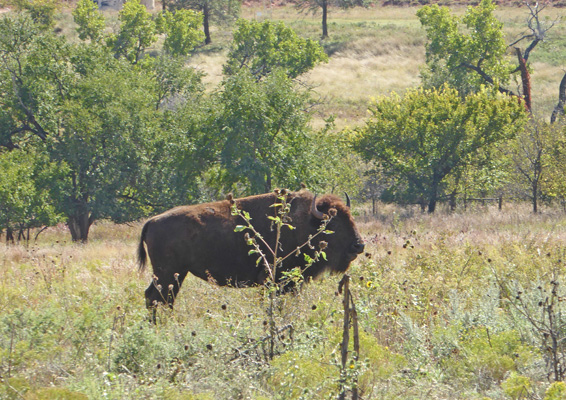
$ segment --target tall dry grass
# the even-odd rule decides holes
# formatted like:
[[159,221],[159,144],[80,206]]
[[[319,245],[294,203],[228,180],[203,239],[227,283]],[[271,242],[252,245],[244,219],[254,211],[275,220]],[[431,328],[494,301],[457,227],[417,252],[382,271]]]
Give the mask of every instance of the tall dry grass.
[[[260,288],[243,289],[221,288],[189,275],[179,294],[174,311],[159,310],[157,327],[150,324],[142,295],[152,272],[138,273],[134,256],[141,224],[118,226],[103,222],[94,226],[89,244],[72,244],[64,227],[53,228],[41,235],[38,244],[8,246],[0,243],[0,369],[5,382],[0,387],[1,398],[39,398],[46,393],[61,398],[89,398],[286,399],[335,397],[339,375],[339,348],[342,319],[341,298],[335,294],[339,277],[328,276],[306,285],[297,295],[281,296],[277,311],[277,323],[280,327],[292,324],[295,331],[283,333],[275,359],[268,364],[262,355],[261,340],[268,333],[265,295]],[[546,380],[545,357],[539,351],[537,337],[524,318],[513,315],[495,281],[499,276],[528,288],[531,283],[545,285],[551,280],[564,281],[566,216],[562,211],[549,208],[534,216],[527,205],[508,203],[501,212],[494,206],[476,206],[452,214],[445,210],[431,216],[416,209],[381,204],[375,217],[364,206],[355,210],[357,224],[367,244],[367,254],[355,260],[348,273],[352,276],[351,289],[358,309],[361,334],[361,363],[352,366],[358,377],[364,399],[423,399],[440,398],[463,399],[507,399],[504,383],[517,373],[529,380],[533,392],[542,397],[550,383]],[[508,342],[508,347],[498,347],[498,339]],[[487,343],[486,328],[493,344]]]

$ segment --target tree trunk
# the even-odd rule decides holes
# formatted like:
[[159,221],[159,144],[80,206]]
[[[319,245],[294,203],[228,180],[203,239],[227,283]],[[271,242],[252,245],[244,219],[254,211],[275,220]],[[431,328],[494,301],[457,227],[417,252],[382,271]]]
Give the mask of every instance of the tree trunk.
[[432,196],[429,201],[428,206],[428,213],[434,213],[436,208],[437,200],[436,196]]
[[212,42],[210,34],[209,19],[210,21],[210,11],[209,6],[205,4],[203,7],[203,28],[205,36],[205,44],[209,44]]
[[438,197],[438,191],[439,185],[441,180],[436,176],[437,174],[435,173],[433,178],[433,182],[431,186],[430,195],[428,205],[428,213],[435,213]]
[[85,202],[77,201],[77,205],[71,213],[67,215],[67,224],[69,228],[72,238],[72,242],[81,242],[86,243],[88,240],[89,229],[93,222],[93,219],[89,210]]
[[559,88],[559,100],[552,113],[551,118],[551,123],[554,123],[559,115],[563,116],[565,114],[564,107],[566,103],[566,74],[565,74],[562,79]]
[[519,68],[521,73],[521,77],[523,90],[523,97],[527,111],[531,112],[531,93],[530,74],[527,68],[526,61],[522,56],[520,49],[516,47],[516,53],[518,57],[519,64]]
[[8,227],[7,226],[6,233],[6,244],[14,244],[14,239],[13,232],[12,228]]
[[535,215],[538,211],[538,182],[535,178],[532,183],[532,199],[533,213],[535,213]]
[[450,195],[449,203],[450,205],[450,209],[453,213],[455,211],[456,207],[456,190],[454,190]]
[[270,171],[267,172],[265,183],[265,193],[267,193],[271,192],[272,188],[272,177]]
[[327,19],[328,9],[328,4],[327,0],[323,0],[322,5],[322,37],[323,39],[328,37]]

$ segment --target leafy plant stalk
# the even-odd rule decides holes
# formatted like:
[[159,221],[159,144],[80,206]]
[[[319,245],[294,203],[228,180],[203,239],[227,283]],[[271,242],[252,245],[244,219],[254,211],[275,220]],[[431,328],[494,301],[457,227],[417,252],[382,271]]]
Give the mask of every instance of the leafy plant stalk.
[[[275,232],[275,245],[271,246],[252,224],[252,219],[247,211],[239,209],[236,203],[232,204],[231,212],[233,216],[238,216],[243,219],[245,225],[237,225],[234,232],[241,232],[247,230],[244,237],[247,244],[252,247],[248,254],[250,255],[257,254],[256,266],[262,264],[267,274],[267,279],[264,284],[268,291],[269,301],[269,306],[267,311],[269,328],[269,359],[273,359],[275,352],[276,338],[278,330],[275,319],[275,312],[278,292],[291,282],[299,283],[303,281],[303,272],[321,258],[326,259],[325,249],[327,244],[323,241],[319,242],[319,249],[315,251],[312,257],[302,251],[307,246],[311,249],[315,249],[311,242],[315,238],[322,234],[329,234],[334,233],[326,229],[333,216],[323,219],[316,234],[308,236],[307,240],[292,251],[283,256],[278,255],[281,249],[281,236],[284,228],[295,230],[294,226],[289,223],[290,219],[291,203],[288,199],[288,190],[276,190],[277,197],[275,203],[270,206],[276,209],[275,216],[268,216],[272,223],[272,227]],[[297,267],[290,271],[281,273],[282,279],[278,280],[277,272],[285,260],[292,255],[299,256],[302,252],[306,262],[305,268],[301,270]]]

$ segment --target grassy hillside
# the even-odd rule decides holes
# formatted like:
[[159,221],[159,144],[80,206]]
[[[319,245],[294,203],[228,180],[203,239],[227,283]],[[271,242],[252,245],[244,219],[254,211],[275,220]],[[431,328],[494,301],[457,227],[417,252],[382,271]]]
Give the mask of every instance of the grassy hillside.
[[[418,7],[399,7],[377,6],[366,9],[359,8],[348,10],[332,9],[329,18],[329,38],[321,42],[331,59],[327,64],[320,65],[303,78],[315,87],[322,101],[317,113],[320,120],[335,114],[339,128],[346,125],[355,126],[365,118],[368,102],[375,96],[388,94],[392,91],[402,92],[408,88],[417,86],[420,82],[419,70],[425,62],[425,34],[415,14]],[[538,45],[531,55],[533,103],[533,111],[547,120],[558,99],[558,87],[564,73],[564,61],[566,54],[566,25],[558,22],[549,32],[546,40]],[[249,18],[281,20],[305,36],[315,39],[321,37],[320,15],[302,14],[290,6],[267,6],[263,3],[256,3],[243,9],[243,17]],[[206,81],[213,86],[223,78],[221,67],[230,35],[229,31],[217,30],[213,35],[213,49],[205,49],[190,61],[208,74]],[[527,7],[501,6],[495,14],[503,23],[510,43],[525,33],[526,21],[529,14]],[[549,7],[544,12],[545,22],[566,15],[564,8]],[[464,14],[465,6],[453,6],[453,11]],[[518,91],[520,80],[511,84],[511,90]],[[520,45],[524,47],[530,42],[526,41]]]

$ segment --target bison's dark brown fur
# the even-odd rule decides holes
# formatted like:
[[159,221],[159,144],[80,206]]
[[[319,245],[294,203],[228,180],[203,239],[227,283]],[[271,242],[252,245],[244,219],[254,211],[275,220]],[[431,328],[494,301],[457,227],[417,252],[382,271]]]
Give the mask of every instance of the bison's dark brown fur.
[[[248,255],[251,248],[245,242],[243,232],[235,233],[235,225],[246,225],[241,217],[231,215],[231,204],[229,200],[174,208],[148,220],[142,230],[138,253],[140,269],[144,269],[146,262],[145,244],[153,267],[154,279],[145,292],[148,307],[165,302],[172,304],[186,275],[190,272],[200,278],[222,285],[241,287],[263,284],[267,277],[262,264],[256,265],[257,254]],[[304,271],[305,278],[315,277],[324,271],[343,272],[364,248],[363,242],[356,228],[348,207],[341,199],[333,195],[324,195],[316,200],[316,206],[313,210],[313,195],[305,190],[289,193],[288,200],[291,205],[290,222],[296,229],[284,229],[281,239],[282,255],[288,254],[307,241],[310,235],[315,235],[321,224],[319,211],[326,214],[333,213],[330,209],[335,209],[336,213],[327,227],[334,234],[317,236],[311,243],[317,248],[320,239],[329,243],[326,249],[327,261],[321,260]],[[273,205],[277,198],[275,192],[235,200],[238,208],[249,213],[254,227],[271,246],[275,241],[275,233],[267,216],[275,214]],[[276,275],[278,280],[281,276],[281,270],[289,270],[297,266],[304,267],[305,261],[303,255],[288,257]],[[309,252],[313,251],[307,246],[302,251]]]

